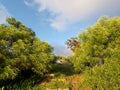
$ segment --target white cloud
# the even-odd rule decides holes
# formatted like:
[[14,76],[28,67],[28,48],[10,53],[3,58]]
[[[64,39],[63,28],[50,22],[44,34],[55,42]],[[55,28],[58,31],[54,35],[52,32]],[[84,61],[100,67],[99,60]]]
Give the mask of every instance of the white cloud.
[[5,6],[0,3],[0,24],[5,23],[6,19],[6,17],[8,17],[10,15],[6,8],[5,7]]
[[67,56],[71,54],[73,52],[65,46],[63,45],[59,45],[55,44],[57,45],[53,45],[54,49],[54,52],[52,52],[56,55],[61,56]]
[[65,28],[67,26],[73,24],[77,22],[82,21],[89,19],[90,19],[96,16],[97,17],[101,16],[102,15],[118,15],[120,9],[120,0],[32,0],[32,3],[36,4],[38,6],[38,10],[40,13],[46,10],[50,12],[50,17],[51,15],[55,16],[54,18],[52,17],[50,21],[50,25],[55,28],[59,30],[59,29],[61,30]]

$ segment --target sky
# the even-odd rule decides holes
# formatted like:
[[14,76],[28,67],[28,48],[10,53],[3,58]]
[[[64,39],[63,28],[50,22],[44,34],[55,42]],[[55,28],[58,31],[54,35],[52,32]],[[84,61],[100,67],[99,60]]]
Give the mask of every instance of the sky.
[[71,38],[72,37],[77,37],[77,36],[80,32],[84,30],[88,27],[92,25],[96,22],[98,18],[103,16],[107,16],[111,17],[120,16],[120,0],[0,0],[0,24],[5,22],[6,17],[10,17],[12,16],[26,25],[27,27],[32,28],[33,31],[35,31],[36,35],[40,40],[45,41],[46,41],[54,47],[54,53],[57,55],[61,55],[65,56],[70,54],[72,52],[65,46],[65,42],[66,40]]

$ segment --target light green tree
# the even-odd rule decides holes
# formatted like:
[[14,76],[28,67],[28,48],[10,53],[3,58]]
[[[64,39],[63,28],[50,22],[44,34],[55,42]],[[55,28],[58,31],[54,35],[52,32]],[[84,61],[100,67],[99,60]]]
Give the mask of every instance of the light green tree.
[[7,20],[8,24],[1,24],[0,27],[0,80],[14,79],[17,75],[23,72],[27,72],[29,71],[39,75],[40,76],[41,76],[45,73],[48,72],[51,66],[50,62],[53,60],[54,56],[51,52],[52,52],[53,48],[46,42],[44,42],[40,40],[36,37],[34,32],[29,28],[28,28],[23,24],[19,21],[18,21],[14,18],[7,18]]
[[92,26],[88,28],[83,32],[78,35],[78,40],[80,44],[80,48],[77,48],[69,58],[72,62],[75,70],[77,72],[81,72],[86,73],[82,75],[84,75],[85,85],[87,84],[87,86],[92,88],[94,90],[119,90],[120,88],[120,17],[109,18],[107,17],[102,17]]
[[120,52],[120,46],[119,48],[120,42],[119,43],[120,37],[120,18],[118,17],[112,18],[110,19],[106,17],[103,17],[99,19],[96,24],[88,28],[83,32],[78,35],[78,41],[80,44],[80,48],[78,48],[74,51],[72,56],[69,57],[75,59],[73,60],[74,66],[76,71],[80,71],[80,73],[83,69],[95,66],[96,65],[100,65],[105,64],[103,63],[107,60],[106,59],[108,60],[108,58],[118,58],[116,59],[120,58],[119,54]]

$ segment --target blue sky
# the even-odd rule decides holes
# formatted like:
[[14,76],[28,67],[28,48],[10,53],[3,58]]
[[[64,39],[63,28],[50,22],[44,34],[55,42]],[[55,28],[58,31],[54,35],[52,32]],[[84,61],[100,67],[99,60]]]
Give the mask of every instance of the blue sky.
[[5,18],[8,16],[13,16],[18,20],[19,20],[24,23],[27,27],[32,28],[36,33],[37,37],[41,39],[42,40],[49,42],[55,49],[55,53],[59,55],[66,55],[70,53],[70,50],[67,49],[64,44],[66,40],[72,37],[76,37],[80,31],[84,30],[86,28],[91,25],[95,23],[99,17],[106,15],[110,17],[119,16],[120,16],[120,0],[0,0],[0,23],[5,23]]

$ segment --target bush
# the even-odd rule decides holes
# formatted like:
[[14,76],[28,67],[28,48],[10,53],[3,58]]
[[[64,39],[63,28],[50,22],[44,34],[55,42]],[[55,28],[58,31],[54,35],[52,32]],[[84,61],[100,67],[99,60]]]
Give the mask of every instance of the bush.
[[110,62],[106,62],[104,65],[100,66],[96,66],[93,68],[87,71],[86,70],[83,76],[84,76],[84,85],[85,85],[95,90],[119,90],[120,88],[120,75],[119,77],[120,73],[120,62],[112,61],[108,61]]
[[[2,82],[2,86],[1,86],[0,90],[39,90],[39,86],[36,85],[36,83],[38,79],[36,81],[36,77],[37,79],[38,77],[34,75],[35,76],[28,77],[30,78],[21,77],[21,76],[16,78],[16,79],[13,80],[1,81],[0,82]],[[40,78],[40,77],[39,76],[39,78]]]

